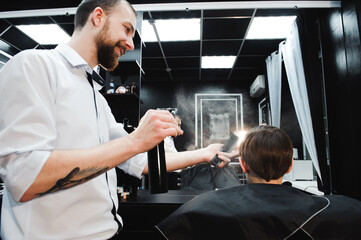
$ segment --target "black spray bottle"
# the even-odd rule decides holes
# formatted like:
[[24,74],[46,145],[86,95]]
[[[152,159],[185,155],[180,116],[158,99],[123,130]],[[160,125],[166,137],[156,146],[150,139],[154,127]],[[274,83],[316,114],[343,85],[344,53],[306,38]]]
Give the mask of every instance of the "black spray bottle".
[[164,142],[162,141],[152,149],[148,151],[148,171],[149,185],[150,193],[154,194],[155,193],[164,193],[168,192],[167,174],[164,147]]

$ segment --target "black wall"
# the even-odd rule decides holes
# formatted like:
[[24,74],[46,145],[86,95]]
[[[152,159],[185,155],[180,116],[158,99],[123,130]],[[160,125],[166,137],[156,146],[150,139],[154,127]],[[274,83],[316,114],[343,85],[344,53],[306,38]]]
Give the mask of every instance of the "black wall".
[[152,81],[152,82],[143,81],[141,91],[141,99],[143,103],[141,106],[141,117],[149,109],[173,107],[178,108],[178,113],[182,118],[182,128],[184,131],[184,135],[180,136],[175,139],[175,143],[178,150],[181,151],[191,148],[194,144],[194,134],[195,128],[194,124],[195,118],[195,93],[241,93],[243,100],[243,114],[244,130],[249,129],[258,125],[258,103],[262,98],[255,99],[250,97],[249,92],[249,85],[243,85],[239,82],[235,82],[231,81],[227,82],[191,82],[187,81],[163,82],[159,81],[159,82]]
[[360,145],[359,137],[361,128],[358,122],[358,105],[361,101],[359,97],[361,89],[361,55],[360,32],[360,2],[342,1],[342,9],[312,10],[304,10],[300,23],[300,35],[305,65],[305,71],[317,151],[323,179],[323,185],[321,189],[326,193],[347,195],[361,200],[361,174],[359,174],[361,162],[358,158]]
[[361,56],[360,33],[360,3],[351,1],[343,1],[341,10],[335,10],[324,16],[321,20],[321,39],[323,51],[325,81],[327,94],[327,108],[329,117],[330,155],[332,182],[332,192],[347,195],[357,198],[361,200],[361,174],[359,173],[361,165],[359,158],[360,140],[361,128],[359,122],[359,108],[361,88]]
[[[263,98],[267,96],[267,92],[258,98],[251,98],[249,94],[250,83],[244,83],[232,81],[216,82],[191,82],[187,81],[161,82],[152,82],[142,81],[141,98],[142,102],[141,107],[141,117],[149,109],[173,107],[178,108],[178,112],[182,119],[182,128],[184,131],[184,135],[180,136],[175,139],[175,144],[178,150],[182,151],[193,148],[195,136],[194,135],[195,128],[194,124],[195,118],[195,93],[241,93],[243,100],[243,118],[244,130],[248,130],[253,127],[258,126],[258,104]],[[282,106],[281,128],[288,134],[293,142],[294,147],[298,148],[301,154],[302,148],[302,139],[290,94],[286,80],[283,84],[283,96],[284,102]]]
[[282,64],[282,81],[281,104],[281,111],[280,128],[287,133],[291,140],[294,148],[297,148],[298,152],[298,159],[303,159],[303,142],[302,135],[296,114],[292,98],[290,91],[286,73],[285,70],[284,64]]

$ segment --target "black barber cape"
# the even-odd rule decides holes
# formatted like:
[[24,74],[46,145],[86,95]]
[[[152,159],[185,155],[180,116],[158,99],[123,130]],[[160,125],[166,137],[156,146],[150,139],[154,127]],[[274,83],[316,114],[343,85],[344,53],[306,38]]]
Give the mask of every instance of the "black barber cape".
[[[155,227],[161,239],[167,239],[258,239],[361,239],[361,202],[344,196],[316,196],[305,193],[289,186],[268,184],[248,184],[239,186],[206,192],[196,197],[183,205]],[[299,232],[303,237],[299,238]]]

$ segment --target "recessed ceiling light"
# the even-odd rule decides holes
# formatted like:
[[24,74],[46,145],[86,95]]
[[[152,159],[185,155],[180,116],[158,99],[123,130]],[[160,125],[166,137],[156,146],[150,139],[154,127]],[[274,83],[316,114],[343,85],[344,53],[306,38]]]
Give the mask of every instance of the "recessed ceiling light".
[[0,54],[10,59],[11,57],[12,59],[12,55],[9,54],[1,50],[0,49]]
[[236,57],[237,56],[203,56],[202,59],[202,69],[217,69],[232,68],[234,64]]
[[[161,20],[162,19],[154,21],[160,40],[161,41],[183,41],[200,40],[200,19],[173,19]],[[142,40],[145,42],[153,42],[157,41],[157,40],[152,24],[149,23],[149,21],[145,20],[142,25]]]
[[292,23],[296,18],[296,16],[283,16],[279,17],[255,17],[253,20],[249,30],[247,34],[246,39],[282,39],[286,38],[291,29]]
[[49,44],[58,44],[65,43],[70,40],[70,36],[56,24],[37,24],[35,25],[17,25],[16,27],[26,34],[31,38],[40,44],[44,45]]

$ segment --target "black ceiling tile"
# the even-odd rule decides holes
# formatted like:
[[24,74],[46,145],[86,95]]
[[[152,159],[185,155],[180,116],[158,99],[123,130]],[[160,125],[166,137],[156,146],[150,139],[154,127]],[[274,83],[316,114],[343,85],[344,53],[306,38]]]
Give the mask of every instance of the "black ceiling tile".
[[0,36],[3,31],[5,31],[8,27],[9,29],[10,24],[3,19],[0,19]]
[[70,37],[73,33],[74,29],[74,24],[59,24],[60,28],[62,28]]
[[237,55],[238,52],[241,45],[242,40],[226,40],[222,41],[203,41],[202,44],[202,56],[218,56],[222,55],[227,56],[233,56]]
[[250,21],[250,18],[246,18],[234,19],[228,18],[230,19],[204,19],[203,24],[203,39],[243,39]]
[[143,78],[146,81],[167,81],[171,80],[169,73],[164,69],[162,70],[154,70],[148,69],[150,70],[146,70],[144,75]]
[[230,9],[226,10],[204,10],[203,18],[215,18],[220,17],[220,18],[239,17],[251,17],[254,11],[254,9]]
[[175,81],[198,81],[199,79],[199,69],[172,69],[171,73],[172,75],[172,80]]
[[300,10],[298,9],[258,9],[255,16],[257,17],[266,16],[289,16],[298,15],[298,14]]
[[170,68],[173,69],[185,68],[190,69],[199,69],[200,63],[200,57],[175,57],[177,58],[172,57],[171,58],[167,58],[167,61]]
[[162,53],[159,46],[158,42],[146,42],[142,49],[142,53],[143,57],[162,57]]
[[166,69],[166,65],[163,57],[151,58],[144,58],[143,56],[142,61],[142,67],[144,71],[148,70],[149,69]]
[[150,16],[150,12],[146,11],[147,12],[143,12],[143,20],[147,20],[151,18]]
[[264,74],[264,71],[253,69],[233,69],[232,73],[229,79],[227,80],[236,81],[241,81],[248,84],[250,86],[258,75]]
[[248,55],[250,56],[239,56],[236,61],[235,66],[237,68],[263,68],[265,65],[265,56],[254,56]]
[[270,55],[274,51],[278,50],[278,46],[281,41],[283,41],[283,39],[268,40],[261,39],[263,40],[246,40],[242,48],[240,56],[241,55],[259,55],[266,56]]
[[38,24],[54,24],[54,23],[49,17],[45,16],[40,16],[42,17],[31,17],[13,18],[7,18],[6,20],[13,25],[21,25]]
[[12,56],[16,55],[19,51],[20,52],[19,50],[10,45],[5,41],[1,39],[0,40],[0,50],[1,50],[11,55]]
[[200,54],[200,41],[182,41],[178,42],[162,42],[162,46],[166,57],[177,56],[199,56]]
[[39,45],[38,49],[39,48],[48,49],[53,49],[58,45],[56,44],[49,44],[45,45]]
[[193,10],[191,11],[160,11],[150,12],[150,14],[149,16],[149,12],[145,12],[144,16],[143,14],[143,19],[146,20],[151,19],[152,16],[152,19],[174,19],[193,18],[200,18],[201,16],[201,11],[199,10]]
[[230,72],[230,69],[202,69],[201,72],[201,76],[202,80],[226,80]]
[[1,11],[8,11],[23,10],[46,9],[57,8],[76,7],[80,4],[81,0],[70,0],[52,1],[48,1],[44,0],[36,1],[20,0],[16,0],[18,1],[7,1],[7,3],[1,6]]
[[11,43],[13,45],[22,50],[35,48],[38,44],[38,43],[29,37],[24,33],[15,27],[12,27],[4,33],[1,37],[6,41]]
[[248,78],[259,75],[264,73],[263,71],[258,69],[244,68],[234,68],[231,75],[231,78],[237,78],[241,77]]
[[70,24],[74,24],[74,15],[72,14],[68,14],[70,15],[63,15],[55,16],[51,16],[52,19],[59,24],[63,24],[66,23]]

